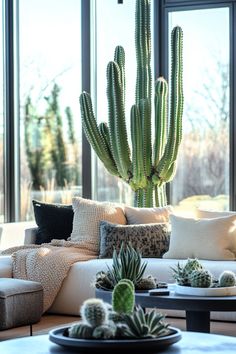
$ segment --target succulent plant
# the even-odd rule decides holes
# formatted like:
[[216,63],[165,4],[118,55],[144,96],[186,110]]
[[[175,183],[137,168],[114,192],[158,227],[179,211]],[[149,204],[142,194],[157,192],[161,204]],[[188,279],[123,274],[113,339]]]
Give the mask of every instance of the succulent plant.
[[147,290],[156,288],[156,280],[153,276],[149,276],[145,278],[143,278],[137,283],[135,288],[137,289],[135,290]]
[[95,287],[100,289],[109,290],[113,289],[114,287],[112,280],[108,272],[101,271],[96,274],[95,285]]
[[112,307],[114,311],[120,313],[124,314],[133,312],[134,308],[135,299],[134,292],[134,286],[131,286],[128,282],[121,280],[115,287],[112,293]]
[[147,266],[147,262],[142,262],[142,257],[140,252],[135,250],[131,245],[124,246],[122,242],[119,254],[118,255],[115,249],[113,252],[113,262],[112,267],[108,267],[108,272],[107,274],[113,285],[113,288],[121,279],[128,279],[134,283],[134,287],[142,278],[145,270]]
[[190,277],[192,272],[196,270],[200,270],[204,268],[203,267],[199,261],[195,258],[196,259],[191,259],[189,258],[186,263],[185,265],[180,265],[179,261],[174,269],[172,266],[171,268],[173,272],[173,277],[179,285],[190,286]]
[[108,319],[108,309],[106,303],[105,303],[101,300],[96,298],[92,298],[85,301],[84,302],[80,310],[82,319],[85,323],[89,324],[93,328],[107,323]]
[[111,339],[115,337],[117,329],[115,323],[111,321],[110,321],[106,324],[105,324],[95,327],[94,331],[93,329],[92,337],[98,339]]
[[141,307],[138,307],[136,311],[132,314],[124,315],[124,320],[128,328],[124,328],[124,336],[131,338],[151,338],[159,336],[164,334],[168,332],[168,324],[163,322],[164,316],[161,314],[156,312],[156,310],[152,310],[146,314]]
[[230,271],[224,271],[220,274],[219,279],[219,283],[220,287],[228,287],[235,286],[236,284],[236,277],[234,272]]
[[93,328],[89,325],[83,322],[79,322],[73,325],[68,329],[68,333],[69,337],[74,338],[79,338],[88,339],[92,338],[93,330]]
[[211,286],[212,282],[212,276],[210,272],[206,270],[194,270],[191,274],[190,279],[190,283],[192,287],[194,287],[207,288]]
[[[150,11],[150,0],[136,0],[135,35],[137,66],[135,102],[131,109],[131,135],[132,149],[129,145],[127,133],[125,111],[125,51],[120,45],[115,50],[114,61],[109,62],[107,68],[108,125],[102,122],[98,127],[94,114],[90,95],[84,91],[80,97],[80,103],[83,129],[89,142],[108,172],[124,180],[135,193],[135,205],[146,207],[156,205],[166,205],[166,199],[165,186],[175,175],[178,151],[182,136],[183,92],[182,67],[182,42],[183,34],[180,27],[175,27],[172,32],[171,39],[171,80],[170,109],[168,109],[168,84],[164,78],[157,79],[155,86],[155,96],[154,109],[151,109],[152,105],[151,88],[152,81],[151,72],[151,50]],[[152,142],[152,131],[151,127],[152,121],[151,112],[156,112],[153,120],[155,123],[153,145]],[[168,111],[170,112],[168,120]],[[155,195],[155,204],[153,200]]]

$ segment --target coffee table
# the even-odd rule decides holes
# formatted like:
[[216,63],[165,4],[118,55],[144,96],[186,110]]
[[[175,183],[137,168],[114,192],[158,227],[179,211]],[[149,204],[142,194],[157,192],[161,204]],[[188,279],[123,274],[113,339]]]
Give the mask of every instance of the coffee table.
[[[192,332],[182,332],[182,339],[178,342],[170,346],[162,351],[158,350],[158,353],[173,354],[184,354],[188,353],[195,354],[202,354],[206,352],[210,352],[216,354],[235,354],[236,342],[236,338],[234,337],[211,334]],[[38,335],[40,336],[26,337],[17,339],[7,340],[0,343],[0,353],[5,354],[17,354],[21,353],[28,354],[70,354],[75,353],[80,354],[80,352],[54,344],[50,342],[47,335]]]
[[[195,296],[179,295],[174,292],[170,291],[170,295],[166,296],[158,296],[150,295],[146,292],[140,293],[135,293],[135,303],[140,306],[144,308],[172,309],[179,310],[184,310],[186,313],[186,327],[187,331],[201,332],[210,333],[210,311],[236,311],[236,296],[214,297],[203,297]],[[100,298],[107,302],[111,302],[111,292],[98,289],[96,289],[96,297]]]

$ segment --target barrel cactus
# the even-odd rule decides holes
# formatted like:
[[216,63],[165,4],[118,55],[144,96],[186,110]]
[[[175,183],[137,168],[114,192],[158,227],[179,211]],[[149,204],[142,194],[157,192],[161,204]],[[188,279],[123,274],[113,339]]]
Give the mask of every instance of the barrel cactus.
[[228,287],[235,286],[236,284],[236,277],[234,272],[230,271],[225,271],[221,273],[219,279],[219,286],[222,287]]
[[145,278],[142,278],[136,285],[136,290],[146,290],[153,289],[157,287],[156,280],[153,276],[149,276]]
[[128,279],[128,282],[121,280],[115,287],[112,293],[112,307],[114,311],[120,313],[124,314],[133,312],[135,299],[134,298],[134,286],[130,286],[132,285],[128,283],[130,282]]
[[79,322],[73,325],[69,328],[68,333],[69,337],[73,338],[77,338],[88,339],[92,338],[93,332],[93,328],[89,325],[85,323],[81,322]]
[[93,331],[92,337],[96,339],[111,339],[115,337],[116,335],[116,331],[117,329],[115,324],[111,321],[110,321],[106,324],[104,324],[96,327]]
[[191,275],[190,279],[191,287],[195,287],[206,288],[210,287],[212,283],[212,276],[210,272],[206,270],[194,270],[191,274]]
[[81,308],[81,314],[82,320],[88,324],[93,328],[104,324],[107,322],[108,318],[108,309],[106,305],[102,300],[94,298],[93,298],[86,300],[83,304]]
[[[171,37],[171,81],[170,104],[168,109],[168,84],[164,78],[158,78],[155,83],[154,96],[154,120],[151,116],[152,96],[151,53],[150,8],[150,0],[136,0],[135,33],[135,39],[137,66],[135,102],[131,109],[130,118],[131,122],[131,139],[132,147],[129,146],[126,124],[125,105],[125,51],[120,45],[115,50],[114,61],[109,62],[107,68],[108,125],[103,122],[98,125],[94,113],[90,95],[84,91],[80,96],[80,104],[83,129],[89,142],[109,173],[120,178],[128,184],[134,192],[134,202],[135,206],[149,207],[154,205],[161,206],[166,204],[165,184],[172,180],[175,174],[178,151],[182,136],[183,93],[182,74],[182,40],[183,36],[182,29],[178,26],[173,29]],[[155,123],[154,135],[151,128],[152,119]],[[168,110],[170,113],[168,119]]]

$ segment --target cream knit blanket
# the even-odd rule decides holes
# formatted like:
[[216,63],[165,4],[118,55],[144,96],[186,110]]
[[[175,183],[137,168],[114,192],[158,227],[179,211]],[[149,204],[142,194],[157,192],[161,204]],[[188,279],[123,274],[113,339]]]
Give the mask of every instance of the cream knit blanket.
[[18,278],[27,280],[36,281],[41,283],[44,291],[44,312],[50,308],[61,287],[62,283],[68,272],[72,264],[79,261],[85,261],[96,258],[98,257],[94,252],[83,246],[82,246],[75,242],[54,239],[49,243],[38,245],[32,245],[13,247],[1,252],[2,255],[12,254],[13,263],[13,278]]

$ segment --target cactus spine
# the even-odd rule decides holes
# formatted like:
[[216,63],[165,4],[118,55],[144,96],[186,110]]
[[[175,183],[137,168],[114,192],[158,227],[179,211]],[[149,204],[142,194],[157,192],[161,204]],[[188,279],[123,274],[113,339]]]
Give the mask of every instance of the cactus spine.
[[225,271],[223,272],[222,272],[219,278],[219,283],[220,287],[226,287],[235,286],[236,284],[236,277],[234,272],[230,271]]
[[121,313],[125,314],[133,312],[135,299],[134,298],[134,285],[131,286],[130,281],[125,279],[119,282],[115,287],[112,294],[112,307],[115,312]]
[[137,102],[132,106],[130,115],[131,123],[131,136],[132,148],[129,147],[126,127],[125,104],[125,51],[120,45],[115,50],[114,61],[109,62],[107,68],[108,127],[104,122],[98,126],[94,115],[90,94],[83,92],[80,97],[80,103],[83,128],[88,140],[105,167],[110,173],[123,179],[132,189],[135,193],[135,205],[146,207],[166,204],[165,183],[171,181],[175,174],[178,149],[181,141],[182,133],[183,96],[182,73],[182,39],[183,35],[181,27],[175,27],[172,32],[171,41],[171,82],[170,105],[170,116],[168,121],[168,84],[164,78],[159,78],[155,84],[155,129],[155,137],[152,145],[151,120],[151,96],[152,86],[151,63],[150,0],[136,0],[135,29],[135,39],[137,66],[136,89],[135,97]]

